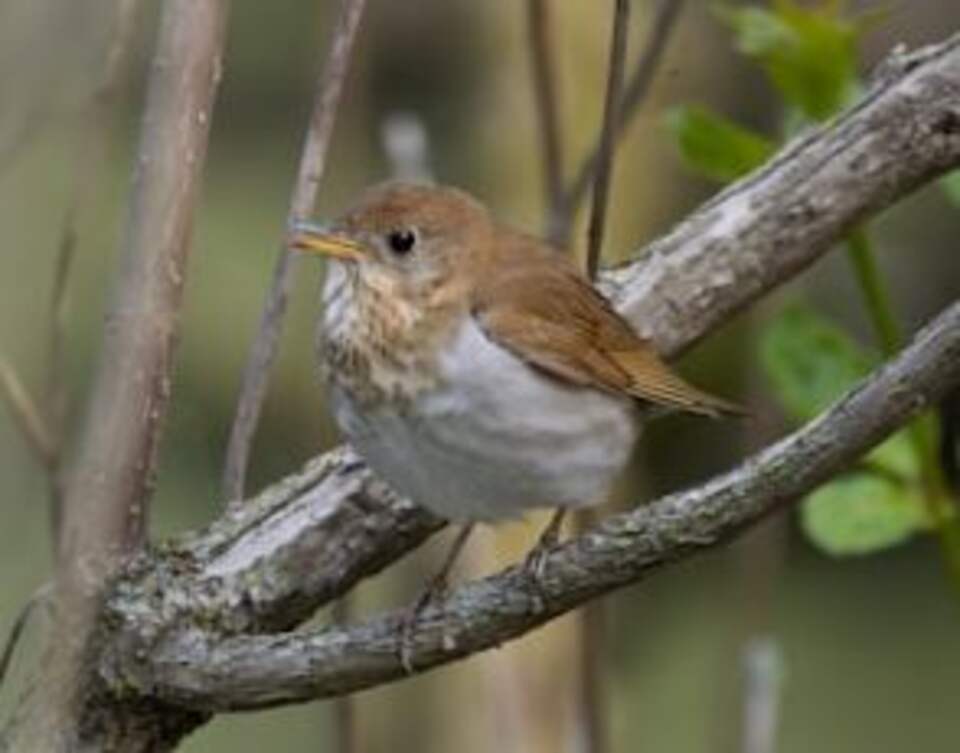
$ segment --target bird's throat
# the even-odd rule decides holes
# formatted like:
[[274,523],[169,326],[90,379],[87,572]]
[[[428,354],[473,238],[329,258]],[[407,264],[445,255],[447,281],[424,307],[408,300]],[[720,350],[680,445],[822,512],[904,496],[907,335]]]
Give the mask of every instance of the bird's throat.
[[437,357],[439,350],[453,336],[462,306],[453,304],[447,296],[432,295],[432,291],[424,291],[423,297],[413,298],[408,291],[400,291],[387,275],[361,275],[340,265],[331,265],[324,291],[324,310],[319,333],[320,351],[328,376],[360,403],[368,405],[389,401],[405,404],[422,392],[438,386],[439,380]]

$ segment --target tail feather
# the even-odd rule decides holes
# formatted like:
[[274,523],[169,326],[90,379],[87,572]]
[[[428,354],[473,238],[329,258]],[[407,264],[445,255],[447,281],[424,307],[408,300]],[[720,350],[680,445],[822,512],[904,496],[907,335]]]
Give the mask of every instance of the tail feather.
[[627,391],[635,397],[666,407],[715,418],[726,416],[746,416],[747,411],[734,403],[709,394],[690,384],[670,370],[654,352],[643,350],[613,353],[616,363],[630,375],[631,381]]

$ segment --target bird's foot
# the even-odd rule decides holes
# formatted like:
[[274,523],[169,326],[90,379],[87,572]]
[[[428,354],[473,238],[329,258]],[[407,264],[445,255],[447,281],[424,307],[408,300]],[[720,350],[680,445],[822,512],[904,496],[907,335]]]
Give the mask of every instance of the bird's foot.
[[413,660],[414,636],[421,614],[430,603],[442,599],[447,589],[449,575],[473,528],[473,524],[467,524],[462,527],[449,550],[442,567],[427,584],[412,605],[407,609],[402,622],[399,651],[399,656],[403,669],[408,675],[414,672]]
[[445,572],[440,572],[427,583],[416,599],[405,611],[402,622],[399,650],[399,659],[406,674],[412,675],[415,670],[413,663],[413,654],[415,646],[415,633],[419,623],[421,615],[431,602],[441,601],[446,592],[448,584]]
[[544,583],[547,562],[550,552],[559,542],[560,530],[567,511],[561,507],[553,516],[539,538],[537,542],[527,555],[523,568],[533,587],[532,594],[533,608],[534,614],[543,611],[546,594]]

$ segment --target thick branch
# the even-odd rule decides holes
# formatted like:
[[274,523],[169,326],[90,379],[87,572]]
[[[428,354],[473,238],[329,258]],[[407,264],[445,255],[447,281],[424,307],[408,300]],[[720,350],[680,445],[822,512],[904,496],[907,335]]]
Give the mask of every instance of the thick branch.
[[[445,602],[427,608],[417,625],[412,656],[418,669],[428,669],[503,643],[612,589],[638,581],[662,565],[689,556],[729,539],[784,503],[805,495],[940,397],[960,381],[960,306],[958,302],[919,334],[912,345],[814,421],[724,475],[700,487],[666,497],[631,512],[606,519],[593,530],[554,549],[549,555],[542,583],[533,583],[524,568],[517,567],[460,588]],[[402,612],[394,612],[356,626],[270,636],[222,639],[220,635],[190,631],[163,642],[148,664],[136,667],[139,683],[167,701],[205,710],[234,710],[299,701],[356,691],[405,676],[396,650],[401,638]]]
[[878,80],[862,100],[830,123],[793,141],[765,166],[728,188],[663,238],[649,246],[641,260],[611,273],[606,279],[607,290],[625,315],[654,338],[663,352],[676,354],[772,288],[811,264],[862,219],[877,212],[935,176],[957,165],[960,154],[960,35],[947,42],[887,61]]

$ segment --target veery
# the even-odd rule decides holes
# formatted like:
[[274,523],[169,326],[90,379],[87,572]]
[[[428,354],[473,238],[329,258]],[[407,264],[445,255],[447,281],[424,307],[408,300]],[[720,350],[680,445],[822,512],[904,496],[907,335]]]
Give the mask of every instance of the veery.
[[[639,432],[645,405],[715,416],[740,411],[730,403],[704,393],[676,375],[562,253],[535,238],[497,222],[483,205],[459,189],[388,182],[366,191],[357,204],[329,228],[304,225],[295,230],[293,246],[332,258],[324,289],[324,309],[319,330],[319,351],[326,367],[336,421],[373,470],[398,491],[446,519],[469,523],[514,518],[533,508],[576,508],[601,502],[624,467]],[[451,554],[451,561],[466,535],[467,527]]]

